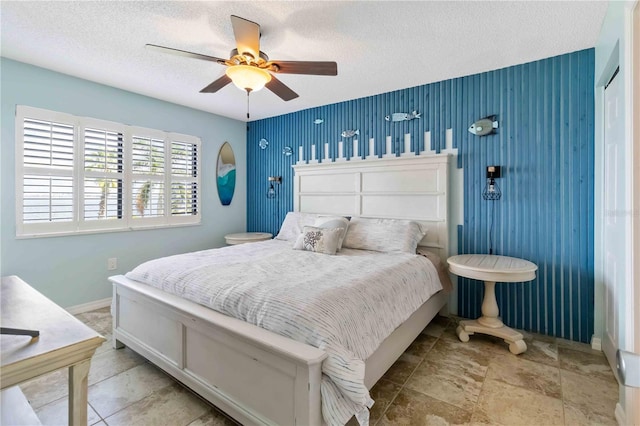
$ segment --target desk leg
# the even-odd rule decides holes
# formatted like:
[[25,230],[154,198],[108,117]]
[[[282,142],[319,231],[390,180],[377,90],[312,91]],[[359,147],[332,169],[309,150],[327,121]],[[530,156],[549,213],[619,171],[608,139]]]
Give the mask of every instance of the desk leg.
[[90,359],[88,359],[69,367],[69,426],[87,426],[88,383],[88,375],[90,367]]

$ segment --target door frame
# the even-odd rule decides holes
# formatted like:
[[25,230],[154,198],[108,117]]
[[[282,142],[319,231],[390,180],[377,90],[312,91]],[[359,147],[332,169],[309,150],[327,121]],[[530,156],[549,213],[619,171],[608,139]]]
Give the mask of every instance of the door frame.
[[[630,172],[627,152],[629,145],[627,138],[626,91],[626,73],[620,68],[624,66],[624,60],[613,54],[601,79],[602,105],[602,143],[600,161],[602,179],[600,196],[601,206],[601,237],[600,256],[602,276],[603,296],[601,303],[602,309],[602,332],[601,349],[618,380],[616,365],[616,350],[622,347],[623,338],[620,331],[625,329],[624,312],[625,282],[629,274],[629,256],[631,242],[626,235],[631,225],[626,213],[629,205],[628,194],[628,179]],[[611,128],[611,96],[615,96],[616,124]],[[622,190],[607,187],[618,178],[625,183]],[[616,247],[615,258],[618,262],[613,263],[609,256],[612,245]],[[616,236],[621,230],[625,235],[620,242]],[[611,158],[610,145],[618,147]],[[612,198],[607,196],[615,191],[619,195]],[[611,159],[616,162],[612,168]],[[615,173],[615,178],[607,173]],[[616,51],[621,45],[618,41]],[[619,197],[620,201],[612,201]],[[611,237],[616,241],[613,245]],[[622,159],[617,158],[622,154]],[[614,224],[608,224],[613,220]]]
[[[595,89],[595,108],[596,112],[595,133],[596,144],[595,148],[594,217],[594,334],[592,342],[593,349],[601,350],[604,330],[604,265],[602,245],[603,240],[604,220],[603,186],[604,162],[603,148],[604,134],[604,86],[608,82],[616,67],[620,65],[620,75],[623,88],[624,128],[625,150],[628,154],[625,162],[627,187],[625,192],[626,204],[624,215],[629,229],[630,241],[626,241],[626,281],[619,286],[619,324],[621,329],[618,335],[619,348],[640,354],[640,327],[634,325],[640,323],[640,305],[640,198],[633,196],[640,191],[640,123],[634,124],[634,116],[640,115],[640,53],[633,54],[640,49],[640,0],[627,0],[623,4],[617,3],[612,13],[617,13],[621,9],[623,29],[613,37],[608,33],[601,37],[602,43],[600,53],[608,53],[608,58],[602,62],[597,70]],[[615,408],[615,416],[619,425],[631,424],[640,425],[640,390],[619,385],[619,401]],[[613,8],[611,2],[608,7]]]
[[[626,42],[622,54],[627,64],[624,78],[627,92],[625,98],[625,116],[626,136],[629,152],[627,159],[628,175],[628,184],[627,195],[630,218],[629,222],[631,239],[628,249],[627,281],[624,286],[621,307],[623,311],[620,318],[625,324],[624,335],[620,336],[622,349],[640,354],[640,327],[634,326],[640,322],[640,287],[640,197],[634,195],[640,191],[640,124],[633,119],[640,113],[640,54],[636,53],[640,48],[640,1],[636,0],[627,3],[624,16],[624,38]],[[622,425],[640,425],[640,389],[620,385],[619,401],[616,407],[615,413],[618,423]]]
[[[626,337],[628,349],[640,355],[640,301],[640,197],[638,193],[640,189],[640,123],[632,118],[640,115],[640,52],[640,2],[636,1],[632,7],[630,16],[632,21],[630,26],[631,32],[628,45],[631,73],[629,111],[631,131],[631,174],[630,184],[631,208],[631,233],[632,237],[631,248],[631,278],[628,282],[627,291],[626,318],[632,324],[627,331]],[[640,389],[626,387],[625,394],[626,419],[628,424],[640,425]]]

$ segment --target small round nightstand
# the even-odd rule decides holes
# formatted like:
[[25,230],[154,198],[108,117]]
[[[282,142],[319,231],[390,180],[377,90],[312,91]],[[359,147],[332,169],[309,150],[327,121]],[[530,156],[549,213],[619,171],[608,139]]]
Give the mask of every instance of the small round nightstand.
[[504,325],[499,316],[499,310],[495,295],[495,282],[506,282],[504,283],[530,281],[535,278],[536,265],[526,260],[505,256],[468,254],[450,257],[447,261],[449,265],[450,272],[459,276],[484,281],[485,288],[484,297],[481,309],[482,316],[475,320],[462,320],[456,331],[460,340],[464,342],[469,341],[469,336],[476,332],[495,336],[501,338],[509,345],[509,350],[516,355],[525,352],[527,347],[522,334]]
[[272,233],[251,232],[246,233],[239,233],[229,234],[225,235],[225,240],[228,245],[235,245],[239,244],[255,242],[268,240],[272,238]]

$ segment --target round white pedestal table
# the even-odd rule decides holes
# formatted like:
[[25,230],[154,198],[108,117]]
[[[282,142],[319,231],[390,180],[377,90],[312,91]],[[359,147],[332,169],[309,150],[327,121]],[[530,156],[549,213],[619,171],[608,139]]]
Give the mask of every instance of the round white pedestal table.
[[252,232],[246,233],[239,233],[229,234],[225,235],[225,240],[228,245],[233,245],[254,242],[263,241],[268,240],[272,238],[272,233]]
[[496,282],[508,283],[530,281],[534,279],[537,266],[531,262],[517,258],[504,256],[492,255],[465,254],[450,257],[447,261],[451,273],[463,277],[484,281],[485,291],[481,310],[482,316],[475,320],[461,320],[456,332],[460,340],[464,342],[469,342],[469,336],[478,333],[491,335],[501,338],[509,345],[509,350],[516,355],[525,352],[527,348],[521,333],[504,325],[499,316],[499,310],[495,295],[495,286]]

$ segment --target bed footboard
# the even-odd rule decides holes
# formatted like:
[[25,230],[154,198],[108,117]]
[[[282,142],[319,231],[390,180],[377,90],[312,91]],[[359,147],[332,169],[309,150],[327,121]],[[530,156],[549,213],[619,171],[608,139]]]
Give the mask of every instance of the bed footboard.
[[322,361],[326,358],[326,353],[314,347],[300,343],[236,319],[228,317],[202,306],[120,276],[110,277],[113,284],[113,330],[114,346],[126,345],[158,366],[243,424],[322,425],[320,390]]

